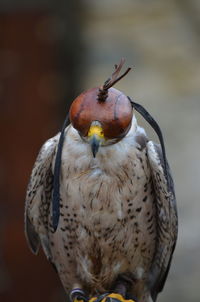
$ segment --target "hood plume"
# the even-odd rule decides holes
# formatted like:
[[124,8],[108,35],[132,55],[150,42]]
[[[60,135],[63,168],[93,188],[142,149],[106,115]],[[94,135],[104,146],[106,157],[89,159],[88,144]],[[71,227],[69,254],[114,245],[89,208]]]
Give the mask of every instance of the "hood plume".
[[112,74],[110,78],[109,78],[105,81],[104,85],[99,88],[98,98],[97,98],[99,102],[105,102],[108,95],[108,89],[113,86],[124,77],[126,76],[126,74],[131,70],[130,66],[120,77],[119,74],[125,62],[125,60],[123,57],[118,65],[116,63],[115,67],[115,71]]

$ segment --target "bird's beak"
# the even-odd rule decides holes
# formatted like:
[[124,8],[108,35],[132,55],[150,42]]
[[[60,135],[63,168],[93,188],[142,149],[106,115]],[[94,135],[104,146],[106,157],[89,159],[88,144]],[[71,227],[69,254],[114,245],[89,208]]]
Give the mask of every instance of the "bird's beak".
[[99,150],[100,142],[99,138],[95,135],[91,138],[90,142],[92,153],[94,158],[95,158],[98,151]]
[[90,143],[93,156],[94,157],[96,157],[96,155],[99,149],[99,147],[104,139],[104,135],[102,127],[99,125],[94,124],[96,125],[91,125],[89,130],[88,133],[89,143]]

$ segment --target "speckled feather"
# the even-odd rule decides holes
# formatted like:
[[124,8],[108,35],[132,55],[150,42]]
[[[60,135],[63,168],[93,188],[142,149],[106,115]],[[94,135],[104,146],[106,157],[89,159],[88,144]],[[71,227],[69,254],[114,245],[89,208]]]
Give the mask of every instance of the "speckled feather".
[[76,287],[87,289],[90,294],[99,293],[110,290],[114,282],[119,275],[125,275],[132,280],[132,292],[137,297],[139,302],[149,301],[151,295],[155,302],[157,294],[163,287],[176,240],[177,232],[177,219],[174,190],[172,183],[170,192],[168,191],[162,165],[161,154],[157,145],[147,140],[144,130],[137,125],[134,117],[132,126],[127,135],[118,143],[100,148],[96,158],[93,158],[89,144],[83,141],[76,130],[70,125],[66,130],[66,134],[62,156],[61,184],[60,191],[61,196],[60,209],[61,214],[57,231],[53,232],[51,220],[51,199],[54,161],[59,135],[47,141],[42,148],[34,166],[27,192],[25,217],[26,223],[26,232],[30,247],[36,253],[41,243],[47,258],[55,265],[63,285],[67,292]]

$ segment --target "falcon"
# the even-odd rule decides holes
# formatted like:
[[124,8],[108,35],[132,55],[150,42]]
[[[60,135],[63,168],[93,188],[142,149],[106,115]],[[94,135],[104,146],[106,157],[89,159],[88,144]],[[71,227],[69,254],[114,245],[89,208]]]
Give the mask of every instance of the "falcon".
[[[75,99],[71,105],[69,115],[70,123],[67,127],[67,118],[60,133],[45,142],[40,151],[32,171],[27,191],[25,207],[25,230],[27,241],[33,253],[37,254],[41,245],[47,258],[56,270],[66,291],[72,302],[82,301],[86,302],[115,301],[119,302],[130,301],[145,302],[156,301],[158,293],[163,289],[168,273],[177,238],[177,214],[174,187],[169,166],[166,157],[165,148],[161,131],[157,123],[145,109],[113,86],[130,71],[130,67],[119,77],[125,59],[122,59],[115,69],[111,77],[101,86],[85,91]],[[157,133],[160,140],[160,145],[148,139],[144,129],[138,126],[135,114],[136,110],[147,120]]]

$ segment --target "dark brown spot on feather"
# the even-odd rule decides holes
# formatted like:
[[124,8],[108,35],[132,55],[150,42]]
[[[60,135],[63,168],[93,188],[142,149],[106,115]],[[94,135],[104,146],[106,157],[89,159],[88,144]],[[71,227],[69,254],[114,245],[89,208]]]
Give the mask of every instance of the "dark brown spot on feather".
[[152,221],[153,218],[153,214],[147,221],[148,223]]
[[153,222],[147,229],[149,232],[150,230],[153,226]]
[[147,198],[147,194],[143,199],[143,202],[146,202]]

